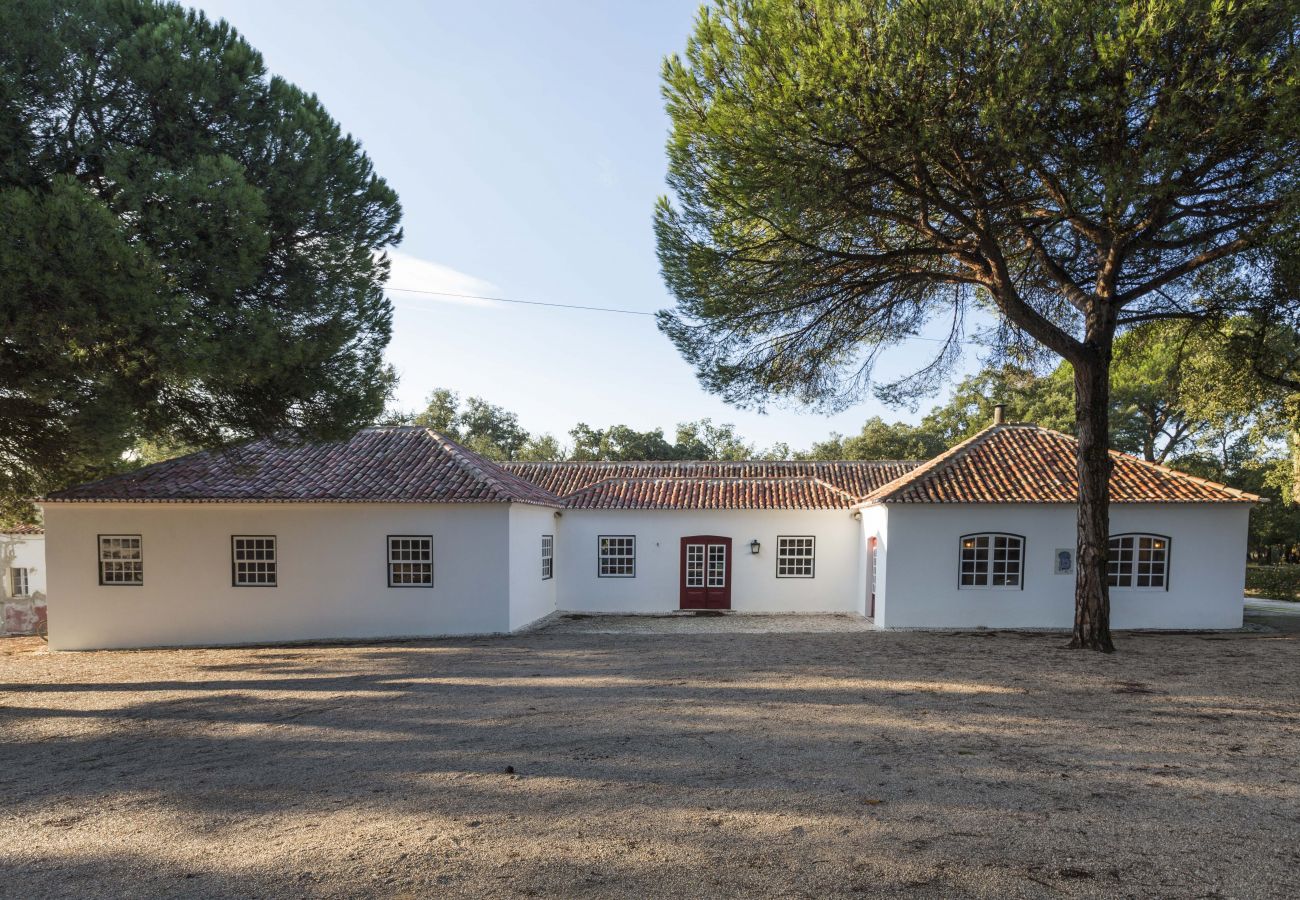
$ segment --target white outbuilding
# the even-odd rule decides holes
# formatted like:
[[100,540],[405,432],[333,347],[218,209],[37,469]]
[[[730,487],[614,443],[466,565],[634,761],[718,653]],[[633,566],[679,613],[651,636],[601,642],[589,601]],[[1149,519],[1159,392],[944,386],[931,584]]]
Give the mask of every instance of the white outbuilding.
[[[493,463],[426,427],[371,428],[339,443],[303,445],[258,441],[227,451],[195,454],[56,493],[44,500],[50,646],[55,649],[222,644],[339,638],[413,637],[517,631],[556,611],[659,614],[679,610],[844,613],[872,617],[877,627],[1069,627],[1072,616],[1075,475],[1072,438],[1034,426],[998,424],[930,462],[633,462]],[[1240,626],[1249,494],[1115,453],[1110,564],[1113,622],[1120,628],[1224,628]]]
[[0,634],[16,635],[37,634],[46,630],[46,589],[44,535],[43,526],[36,524],[20,524],[0,527]]

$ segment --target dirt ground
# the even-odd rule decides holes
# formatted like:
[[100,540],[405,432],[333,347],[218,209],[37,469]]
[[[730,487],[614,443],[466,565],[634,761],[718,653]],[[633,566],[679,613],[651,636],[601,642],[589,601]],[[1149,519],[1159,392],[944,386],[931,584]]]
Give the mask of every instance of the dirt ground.
[[0,893],[6,896],[367,897],[1296,897],[1300,881],[1300,635],[1126,635],[1114,656],[1067,652],[1059,635],[1023,633],[597,634],[561,626],[522,636],[330,647],[49,654],[37,639],[0,640]]

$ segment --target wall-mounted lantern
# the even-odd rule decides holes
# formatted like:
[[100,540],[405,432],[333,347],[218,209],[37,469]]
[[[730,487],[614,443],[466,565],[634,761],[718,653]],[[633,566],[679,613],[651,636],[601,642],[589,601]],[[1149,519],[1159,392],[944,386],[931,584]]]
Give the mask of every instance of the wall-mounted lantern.
[[749,543],[750,550],[752,555],[758,555],[761,547],[760,543],[756,538]]

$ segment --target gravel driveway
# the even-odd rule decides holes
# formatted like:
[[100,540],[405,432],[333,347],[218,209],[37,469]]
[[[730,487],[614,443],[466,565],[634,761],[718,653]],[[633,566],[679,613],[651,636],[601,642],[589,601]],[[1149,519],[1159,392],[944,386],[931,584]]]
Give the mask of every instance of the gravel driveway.
[[1127,635],[1114,657],[1062,651],[1060,635],[1003,633],[595,634],[559,629],[512,637],[327,647],[48,654],[35,639],[0,640],[0,895],[16,897],[714,897],[1296,897],[1300,888],[1300,635]]

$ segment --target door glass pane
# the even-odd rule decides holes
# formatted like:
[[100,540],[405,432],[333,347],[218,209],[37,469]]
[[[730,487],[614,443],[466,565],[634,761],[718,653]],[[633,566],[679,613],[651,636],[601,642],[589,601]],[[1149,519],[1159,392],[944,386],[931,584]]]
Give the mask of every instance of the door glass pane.
[[708,546],[708,588],[721,588],[726,586],[726,545],[716,544]]
[[705,586],[704,566],[705,546],[701,544],[688,544],[686,548],[686,587],[691,588],[701,588]]

